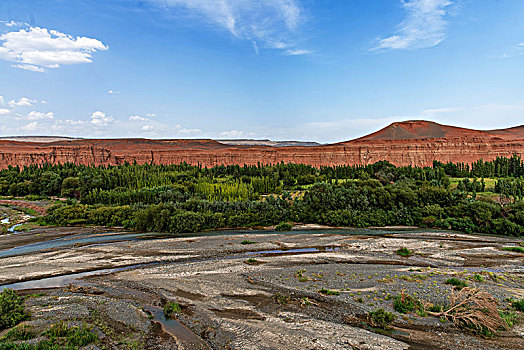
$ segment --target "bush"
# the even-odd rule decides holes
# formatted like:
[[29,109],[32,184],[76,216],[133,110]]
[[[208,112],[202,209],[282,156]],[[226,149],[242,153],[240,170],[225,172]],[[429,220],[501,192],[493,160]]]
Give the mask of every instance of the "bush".
[[[10,330],[5,334],[4,339],[7,339],[13,341],[17,341],[28,340],[33,339],[36,335],[30,326],[22,325],[20,325]],[[0,338],[1,342],[2,338]]]
[[292,224],[286,222],[282,222],[276,226],[275,230],[278,231],[288,231],[292,229]]
[[180,304],[179,304],[175,302],[167,302],[164,307],[163,309],[164,313],[164,316],[167,318],[175,318],[176,316],[177,315],[181,313],[182,311]]
[[460,280],[457,278],[449,278],[451,279],[447,279],[444,283],[448,285],[453,285],[456,289],[460,290],[463,288],[467,287],[469,285],[464,281]]
[[18,295],[18,293],[10,289],[6,289],[2,292],[0,292],[0,331],[4,329],[10,328],[25,320],[29,318],[29,315],[25,311],[23,305],[24,299]]
[[370,323],[373,327],[377,327],[385,329],[389,329],[390,328],[390,324],[396,319],[396,317],[393,313],[386,311],[382,308],[374,311],[370,311],[368,315],[368,320],[369,318]]
[[518,311],[524,312],[524,298],[518,300],[512,301],[512,306]]
[[406,247],[402,247],[396,251],[396,255],[397,254],[403,257],[408,257],[408,256],[412,255],[412,251],[411,251],[407,248]]
[[393,306],[394,310],[400,313],[405,313],[417,311],[423,314],[423,307],[421,302],[410,295],[403,292],[401,294],[396,296],[394,300]]
[[55,344],[59,344],[66,348],[82,347],[94,343],[98,339],[93,330],[93,326],[84,325],[70,327],[63,321],[54,324],[42,334],[51,340]]
[[340,295],[340,292],[336,291],[323,288],[319,290],[319,293],[327,295]]

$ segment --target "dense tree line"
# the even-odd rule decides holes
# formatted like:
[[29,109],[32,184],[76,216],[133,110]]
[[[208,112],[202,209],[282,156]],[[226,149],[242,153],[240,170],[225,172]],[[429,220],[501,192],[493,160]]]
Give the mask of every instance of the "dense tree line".
[[[362,227],[396,225],[410,225],[509,235],[520,235],[524,233],[524,179],[521,174],[524,165],[518,156],[510,158],[498,158],[491,162],[480,161],[470,165],[434,163],[434,167],[396,167],[384,161],[365,166],[342,166],[317,168],[299,164],[286,164],[246,166],[220,166],[209,168],[184,164],[173,165],[127,164],[119,166],[97,167],[70,164],[33,166],[22,168],[11,167],[0,172],[0,195],[21,196],[58,196],[70,198],[68,202],[54,206],[43,220],[49,223],[61,225],[97,225],[120,226],[149,231],[174,232],[191,232],[218,228],[274,225],[286,221]],[[477,198],[476,193],[487,191],[484,177],[489,178],[492,174],[505,174],[496,181],[494,191],[508,200],[504,201]],[[454,189],[450,185],[450,176],[465,176]]]

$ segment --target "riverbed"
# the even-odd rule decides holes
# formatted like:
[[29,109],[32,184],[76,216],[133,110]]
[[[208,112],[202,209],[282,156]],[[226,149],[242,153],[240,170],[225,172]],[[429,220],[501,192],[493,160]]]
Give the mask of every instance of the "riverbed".
[[[444,231],[401,228],[385,229],[301,229],[285,232],[246,230],[215,231],[177,237],[99,228],[43,228],[0,239],[0,286],[17,289],[26,294],[43,293],[27,300],[33,318],[29,322],[40,328],[58,318],[81,320],[95,324],[100,332],[100,345],[125,349],[132,343],[138,348],[157,349],[189,349],[197,347],[216,349],[450,349],[524,349],[522,325],[517,325],[493,338],[483,338],[434,317],[424,317],[414,314],[398,315],[390,331],[384,332],[370,327],[367,317],[369,311],[384,308],[392,312],[392,298],[402,292],[413,294],[426,301],[444,303],[455,290],[444,281],[452,277],[463,279],[472,287],[487,291],[498,300],[501,309],[509,308],[508,298],[524,298],[524,255],[500,249],[522,243],[519,239]],[[182,311],[174,320],[166,320],[159,311],[167,301],[179,303]],[[405,258],[395,253],[400,248],[407,248],[413,253]],[[122,333],[119,341],[113,336],[113,332]],[[475,273],[483,277],[481,281],[476,281]],[[47,312],[50,304],[55,313]],[[321,290],[336,292],[327,294]]]

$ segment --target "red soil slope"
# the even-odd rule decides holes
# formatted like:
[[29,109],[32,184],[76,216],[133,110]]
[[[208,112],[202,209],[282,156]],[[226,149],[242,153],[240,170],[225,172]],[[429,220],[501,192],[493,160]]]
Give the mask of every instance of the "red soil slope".
[[169,164],[184,162],[206,166],[237,164],[265,164],[281,162],[289,162],[309,164],[313,166],[355,164],[368,164],[381,160],[386,160],[396,165],[430,166],[434,160],[471,163],[479,159],[490,160],[498,156],[508,157],[514,154],[524,155],[524,126],[501,130],[481,131],[447,126],[425,121],[409,121],[393,124],[379,131],[355,140],[329,145],[305,147],[238,146],[222,144],[212,140],[159,140],[137,139],[114,139],[72,140],[44,143],[5,141],[0,141],[0,168],[47,163],[69,163],[104,165],[117,165],[126,162]]

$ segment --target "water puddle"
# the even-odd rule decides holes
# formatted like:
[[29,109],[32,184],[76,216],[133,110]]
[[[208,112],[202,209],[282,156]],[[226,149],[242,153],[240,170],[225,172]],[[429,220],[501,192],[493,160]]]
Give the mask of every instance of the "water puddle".
[[1,224],[9,224],[10,222],[10,218],[8,217],[9,218],[5,218],[1,220],[0,221]]
[[8,232],[13,233],[15,233],[17,228],[23,225],[22,223],[14,225],[8,229]]
[[4,285],[0,285],[0,291],[1,291],[7,288],[17,290],[35,289],[54,288],[58,288],[65,287],[79,279],[90,276],[100,276],[132,269],[145,266],[159,264],[159,262],[139,264],[124,267],[103,269],[96,270],[77,273],[67,274],[57,276],[25,281]]
[[131,233],[103,232],[105,233],[83,234],[75,235],[46,241],[33,243],[1,251],[0,252],[0,258],[8,257],[40,251],[78,244],[112,243],[122,241],[137,240],[144,236],[144,234],[135,233]]
[[145,309],[149,311],[153,315],[153,320],[161,324],[163,331],[175,337],[181,342],[185,349],[204,350],[209,350],[211,349],[208,344],[181,323],[175,319],[170,319],[165,317],[163,311],[160,307],[150,306],[146,306]]

